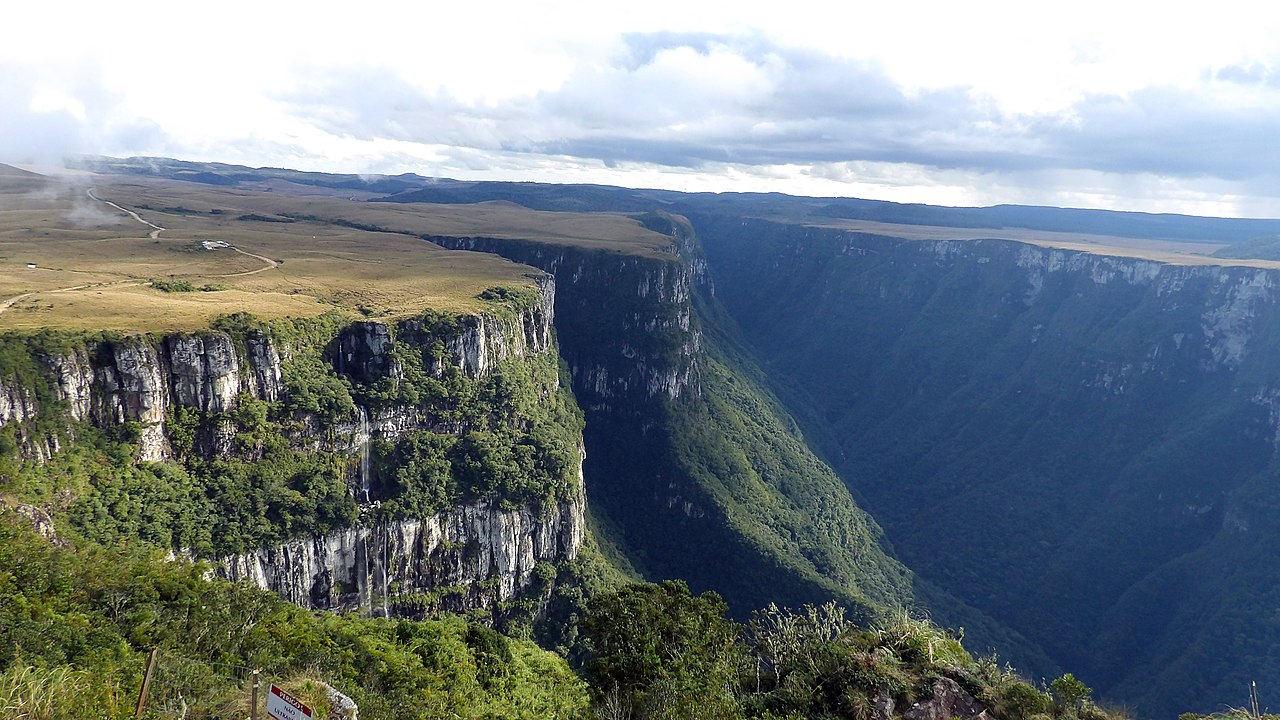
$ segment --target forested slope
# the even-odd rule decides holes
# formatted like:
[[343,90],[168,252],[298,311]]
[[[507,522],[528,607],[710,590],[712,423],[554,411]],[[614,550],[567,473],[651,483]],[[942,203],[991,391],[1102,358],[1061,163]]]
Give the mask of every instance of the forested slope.
[[1172,265],[1040,248],[1004,241],[916,242],[790,225],[704,217],[698,221],[719,294],[782,395],[848,483],[885,527],[902,560],[924,578],[1031,639],[1061,665],[1072,668],[1112,699],[1133,703],[1146,715],[1210,710],[1223,702],[1243,704],[1250,677],[1273,674],[1270,646],[1280,637],[1270,615],[1275,535],[1276,351],[1277,276],[1267,269]]

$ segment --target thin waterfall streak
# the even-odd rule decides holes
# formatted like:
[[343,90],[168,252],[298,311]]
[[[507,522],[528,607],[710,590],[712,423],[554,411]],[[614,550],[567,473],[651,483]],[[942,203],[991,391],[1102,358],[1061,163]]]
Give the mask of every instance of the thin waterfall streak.
[[369,451],[370,437],[367,411],[360,406],[360,436],[361,440],[360,457],[360,472],[361,488],[364,502],[368,503],[370,499],[369,484]]

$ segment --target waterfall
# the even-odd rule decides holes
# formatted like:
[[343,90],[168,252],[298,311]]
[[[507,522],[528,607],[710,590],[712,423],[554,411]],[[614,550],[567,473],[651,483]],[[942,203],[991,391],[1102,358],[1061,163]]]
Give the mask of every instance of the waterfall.
[[360,422],[359,431],[360,445],[360,478],[363,501],[367,504],[370,500],[369,489],[369,453],[370,435],[367,411],[362,407],[358,407]]
[[382,603],[385,617],[391,617],[390,608],[388,604],[388,579],[391,568],[389,554],[389,536],[390,530],[384,520],[384,546],[382,596],[383,594]]

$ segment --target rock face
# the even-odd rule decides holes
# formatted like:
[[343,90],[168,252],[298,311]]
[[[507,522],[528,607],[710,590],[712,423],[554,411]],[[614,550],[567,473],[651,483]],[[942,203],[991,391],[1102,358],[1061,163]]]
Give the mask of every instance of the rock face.
[[[250,352],[241,352],[227,333],[210,331],[197,334],[175,334],[159,338],[140,336],[95,343],[59,354],[39,357],[50,398],[58,405],[48,408],[56,424],[74,433],[67,423],[86,422],[104,428],[129,422],[138,424],[139,461],[159,461],[171,455],[165,431],[166,420],[173,407],[185,407],[207,416],[230,412],[243,392],[269,401],[277,399],[280,391],[281,361],[270,338],[261,334],[250,337]],[[58,444],[57,436],[39,435],[23,424],[41,413],[34,386],[11,379],[0,381],[0,426],[17,423],[27,457],[44,460]]]
[[964,720],[987,720],[990,716],[985,706],[963,690],[957,682],[951,678],[942,677],[932,680],[929,697],[913,703],[906,707],[899,707],[888,692],[882,692],[876,699],[873,717],[877,720],[950,720],[957,718]]
[[[171,456],[165,430],[166,418],[175,407],[187,408],[208,417],[233,411],[242,395],[275,403],[283,394],[281,354],[273,337],[261,331],[249,331],[240,345],[227,333],[211,330],[192,334],[178,333],[161,337],[134,336],[38,357],[49,392],[45,398],[58,404],[48,409],[64,430],[69,423],[87,421],[101,428],[133,422],[139,426],[139,461],[159,461]],[[504,359],[555,350],[552,339],[555,293],[554,279],[545,275],[535,278],[540,300],[513,317],[483,314],[461,317],[456,332],[437,338],[416,319],[404,319],[392,325],[370,321],[353,323],[342,330],[330,359],[335,371],[357,382],[372,383],[383,377],[399,378],[400,363],[391,353],[393,335],[411,344],[427,345],[440,340],[447,350],[432,369],[438,377],[449,363],[471,378],[482,377]],[[26,456],[42,461],[58,449],[59,438],[42,436],[24,425],[41,415],[42,407],[37,386],[13,376],[0,378],[0,428],[13,423],[18,428]],[[419,418],[411,407],[379,409],[374,429],[393,436],[418,427],[441,428]],[[213,442],[206,450],[214,456],[226,450],[226,443]]]
[[[430,241],[448,248],[493,253],[543,270],[555,277],[555,321],[562,354],[572,371],[575,393],[585,409],[608,409],[614,405],[643,404],[656,399],[676,400],[687,392],[697,393],[701,334],[693,315],[691,284],[698,279],[684,255],[692,243],[674,238],[670,256],[645,257],[567,247],[559,248],[531,242],[477,238],[431,237]],[[531,343],[548,336],[552,314],[530,316],[526,335]]]
[[247,337],[247,359],[250,370],[251,392],[267,402],[274,402],[279,399],[282,387],[280,357],[273,342],[269,336],[260,332],[250,332]]
[[444,588],[464,588],[444,601],[448,610],[465,611],[513,599],[532,583],[538,562],[553,563],[577,557],[585,526],[582,496],[543,510],[535,507],[504,508],[495,497],[460,507],[424,520],[412,519],[371,523],[321,536],[294,539],[281,545],[222,560],[217,572],[231,580],[248,580],[302,606],[323,609],[377,608],[396,603],[394,595],[432,592]]
[[[571,374],[574,395],[585,415],[586,475],[593,479],[586,492],[594,513],[609,520],[628,544],[623,551],[646,558],[645,572],[653,576],[682,577],[694,585],[723,589],[726,566],[757,567],[755,549],[738,550],[747,545],[707,509],[713,503],[695,470],[675,456],[674,450],[689,440],[683,422],[701,407],[706,360],[701,327],[694,306],[695,293],[711,291],[710,280],[690,227],[681,217],[665,216],[645,226],[670,238],[665,251],[633,254],[509,239],[438,237],[423,238],[448,248],[492,253],[554,275],[556,286],[554,323],[561,354]],[[734,549],[725,556],[712,556],[687,549],[704,543]]]
[[356,322],[346,327],[339,336],[338,347],[334,360],[334,366],[338,373],[363,383],[372,383],[383,377],[400,378],[402,370],[398,362],[390,353],[393,342],[389,326],[379,322]]
[[[208,413],[225,413],[234,407],[235,399],[242,389],[240,373],[241,360],[229,336],[222,333],[212,333],[205,335],[178,335],[167,338],[165,343],[169,360],[173,399],[180,405]],[[278,355],[271,366],[254,366],[252,354],[245,359],[255,377],[279,373]]]
[[[567,499],[513,505],[507,498],[490,497],[424,519],[376,520],[367,505],[357,525],[319,536],[301,537],[217,562],[220,574],[235,580],[249,580],[305,607],[333,609],[383,607],[389,594],[422,594],[453,588],[446,601],[456,610],[470,610],[514,599],[531,586],[538,564],[571,560],[579,553],[585,526],[580,465],[576,491]],[[26,457],[42,461],[56,453],[82,422],[109,429],[127,423],[136,426],[139,462],[162,461],[173,455],[165,427],[178,407],[197,414],[202,439],[195,450],[212,459],[231,456],[236,429],[231,412],[248,397],[274,404],[286,396],[282,356],[289,357],[299,348],[281,347],[267,331],[246,330],[238,338],[220,330],[97,341],[59,353],[34,356],[37,377],[0,377],[0,428],[12,425]],[[386,378],[399,379],[404,369],[396,352],[419,352],[434,363],[427,371],[441,378],[450,365],[470,379],[483,378],[504,360],[556,352],[552,330],[556,286],[550,275],[537,277],[537,300],[488,313],[454,318],[442,324],[412,317],[392,324],[363,320],[343,327],[323,352],[334,372],[355,383],[371,386]],[[359,420],[324,423],[313,415],[297,414],[290,420],[300,428],[292,442],[300,449],[363,453],[359,482],[367,475],[367,453],[371,439],[394,441],[414,430],[454,434],[464,431],[459,421],[440,418],[417,406],[385,404],[360,410]],[[369,502],[357,484],[351,488],[357,502]],[[425,352],[438,345],[444,352]]]

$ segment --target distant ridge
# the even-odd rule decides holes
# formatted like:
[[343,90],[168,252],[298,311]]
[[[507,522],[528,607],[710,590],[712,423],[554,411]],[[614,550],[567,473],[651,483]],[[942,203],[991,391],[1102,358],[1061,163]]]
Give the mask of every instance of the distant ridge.
[[0,177],[16,177],[39,178],[44,177],[43,175],[6,164],[0,162]]
[[1087,233],[1128,238],[1235,245],[1280,236],[1280,219],[1225,218],[1109,210],[999,204],[987,207],[953,207],[850,198],[792,196],[780,193],[688,193],[670,190],[629,188],[605,185],[494,181],[463,181],[406,173],[396,176],[336,174],[151,158],[82,157],[72,163],[78,168],[101,172],[149,175],[214,185],[232,186],[275,179],[324,188],[360,191],[382,196],[371,200],[408,203],[468,204],[502,199],[534,210],[644,212],[659,208],[678,213],[764,217],[791,222],[824,224],[834,219],[864,220],[894,224],[939,227],[1007,229]]

